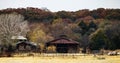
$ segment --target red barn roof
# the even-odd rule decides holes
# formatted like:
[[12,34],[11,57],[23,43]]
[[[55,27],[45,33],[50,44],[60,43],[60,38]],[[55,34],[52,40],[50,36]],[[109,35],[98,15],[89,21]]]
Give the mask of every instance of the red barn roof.
[[63,38],[58,38],[60,39],[56,39],[49,42],[46,43],[48,44],[78,44],[80,43],[71,39]]

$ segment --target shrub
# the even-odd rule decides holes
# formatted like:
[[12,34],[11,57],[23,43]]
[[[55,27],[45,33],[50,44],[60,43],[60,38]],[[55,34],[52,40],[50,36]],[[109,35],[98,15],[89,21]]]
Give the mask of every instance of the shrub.
[[48,46],[47,48],[47,52],[50,53],[55,53],[56,52],[56,48],[53,44],[52,46]]

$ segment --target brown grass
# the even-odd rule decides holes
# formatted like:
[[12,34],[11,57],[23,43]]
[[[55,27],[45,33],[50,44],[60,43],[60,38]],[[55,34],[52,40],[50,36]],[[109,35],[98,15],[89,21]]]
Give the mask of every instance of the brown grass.
[[120,56],[108,56],[106,55],[102,56],[98,56],[94,57],[93,55],[79,56],[73,56],[69,55],[71,56],[67,55],[69,56],[38,56],[40,57],[36,56],[22,57],[1,57],[0,59],[0,63],[120,63]]

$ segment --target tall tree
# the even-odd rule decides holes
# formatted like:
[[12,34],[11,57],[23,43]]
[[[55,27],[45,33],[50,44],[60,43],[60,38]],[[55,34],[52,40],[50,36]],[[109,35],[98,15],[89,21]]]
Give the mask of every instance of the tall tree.
[[11,14],[4,14],[0,15],[0,43],[5,45],[13,43],[12,42],[11,37],[14,36],[16,36],[21,35],[26,36],[26,34],[29,30],[27,23],[27,21],[25,21],[23,16],[19,14],[13,13]]
[[88,30],[88,25],[87,27],[86,23],[83,22],[85,21],[82,21],[77,25],[82,29],[81,34],[84,35]]
[[105,44],[109,42],[107,41],[109,41],[107,37],[104,33],[102,29],[98,29],[97,31],[90,35],[90,48],[94,50],[98,50],[105,47]]
[[120,49],[120,27],[119,29],[120,25],[120,22],[116,22],[116,23],[113,24],[112,22],[112,24],[108,26],[108,25],[104,27],[105,34],[106,34],[110,41],[107,47],[107,49]]

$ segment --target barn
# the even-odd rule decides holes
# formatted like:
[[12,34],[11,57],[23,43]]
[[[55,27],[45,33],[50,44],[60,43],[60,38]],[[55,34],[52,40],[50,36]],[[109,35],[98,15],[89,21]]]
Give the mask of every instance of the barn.
[[56,47],[56,52],[59,53],[77,53],[79,50],[79,42],[75,41],[74,40],[62,37],[62,38],[55,39],[46,43],[46,47],[53,45]]

